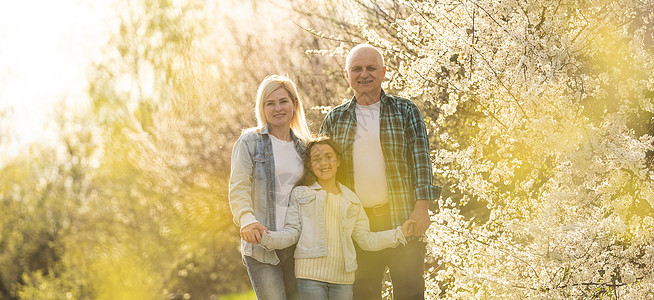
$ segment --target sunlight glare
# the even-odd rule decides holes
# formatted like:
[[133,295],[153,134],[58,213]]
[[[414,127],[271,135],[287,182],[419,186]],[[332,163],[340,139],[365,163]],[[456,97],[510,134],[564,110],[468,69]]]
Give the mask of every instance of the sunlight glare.
[[33,1],[0,1],[0,111],[8,112],[2,121],[9,130],[9,145],[6,154],[11,157],[20,152],[22,147],[35,141],[51,143],[56,139],[52,121],[52,111],[57,104],[62,102],[71,107],[85,105],[88,100],[86,93],[86,70],[92,58],[107,38],[106,20],[112,11],[112,1],[95,1],[73,0],[57,1],[35,0]]

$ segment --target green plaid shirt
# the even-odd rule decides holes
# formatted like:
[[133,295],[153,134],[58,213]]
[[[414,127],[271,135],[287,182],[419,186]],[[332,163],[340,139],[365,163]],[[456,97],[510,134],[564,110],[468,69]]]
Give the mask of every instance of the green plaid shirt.
[[[392,226],[400,226],[410,217],[416,200],[433,200],[440,195],[440,188],[432,184],[432,170],[429,152],[429,142],[424,121],[416,105],[409,100],[399,97],[385,94],[382,90],[381,97],[380,124],[380,140],[386,168],[388,194],[391,211]],[[356,102],[354,97],[349,101],[336,107],[328,113],[321,126],[320,132],[333,140],[343,156],[344,163],[339,170],[339,181],[352,190],[356,192],[354,188],[353,145],[356,133]]]

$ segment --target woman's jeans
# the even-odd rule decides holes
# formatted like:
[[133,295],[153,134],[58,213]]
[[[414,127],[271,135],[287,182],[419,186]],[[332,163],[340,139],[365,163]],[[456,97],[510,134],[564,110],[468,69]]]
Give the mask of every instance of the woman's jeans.
[[300,278],[301,279],[297,279],[298,285],[298,291],[300,300],[351,300],[353,293],[353,284],[336,284]]
[[254,290],[258,299],[271,300],[297,300],[297,283],[294,272],[294,259],[293,254],[296,246],[292,246],[288,248],[276,251],[280,261],[277,265],[265,264],[247,256],[243,258]]

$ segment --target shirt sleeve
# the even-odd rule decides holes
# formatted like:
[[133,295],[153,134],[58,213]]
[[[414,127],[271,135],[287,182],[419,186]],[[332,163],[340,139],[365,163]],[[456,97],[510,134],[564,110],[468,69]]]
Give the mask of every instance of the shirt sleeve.
[[241,230],[248,225],[258,222],[258,221],[254,215],[250,212],[245,212],[240,218],[240,228]]
[[401,244],[405,245],[407,241],[403,234],[400,226],[388,230],[375,232],[371,232],[369,226],[369,220],[363,208],[363,206],[359,205],[359,209],[352,235],[353,240],[357,243],[360,248],[366,251],[379,251],[388,248],[394,248]]
[[332,129],[332,111],[330,111],[326,116],[323,121],[320,128],[319,133],[322,135],[331,137]]
[[415,181],[415,194],[417,200],[433,200],[440,197],[440,187],[433,186],[433,179],[432,166],[430,156],[429,141],[424,121],[419,110],[415,104],[411,103],[408,110],[407,127],[408,145],[412,152],[413,169]]
[[235,224],[242,228],[241,220],[243,215],[247,213],[253,214],[254,212],[251,192],[252,190],[252,177],[253,163],[252,156],[248,150],[243,137],[236,141],[232,152],[231,163],[231,169],[229,185],[229,203]]
[[278,231],[270,231],[270,233],[264,232],[262,236],[261,246],[268,250],[283,249],[291,246],[297,243],[299,240],[302,229],[300,210],[299,204],[297,199],[296,188],[291,193],[291,197],[288,209],[286,213],[286,219],[284,227]]

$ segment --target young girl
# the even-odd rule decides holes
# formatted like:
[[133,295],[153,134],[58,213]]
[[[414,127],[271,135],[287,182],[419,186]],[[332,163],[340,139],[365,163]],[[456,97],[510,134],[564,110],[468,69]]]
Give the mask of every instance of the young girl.
[[235,222],[240,228],[240,234],[242,238],[241,251],[254,291],[259,299],[281,300],[296,299],[297,286],[294,271],[293,247],[280,247],[275,251],[265,249],[259,245],[263,232],[284,227],[290,192],[302,177],[304,170],[302,157],[304,153],[304,140],[309,139],[309,131],[305,119],[304,110],[295,85],[288,77],[273,75],[265,78],[259,86],[256,98],[256,114],[258,126],[244,131],[233,147],[229,191],[229,203]]
[[405,237],[411,234],[410,229],[414,221],[410,220],[394,229],[380,232],[370,232],[368,219],[357,195],[346,187],[335,180],[341,158],[330,140],[325,137],[308,143],[305,157],[305,177],[303,181],[304,186],[299,186],[293,189],[284,227],[279,231],[264,232],[260,244],[267,249],[282,249],[297,243],[295,251],[295,274],[298,279],[298,292],[301,299],[352,299],[352,286],[355,280],[356,256],[353,240],[364,250],[375,251],[407,243]]

